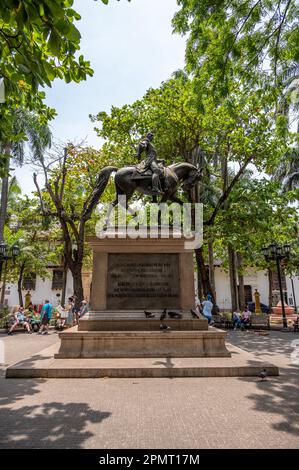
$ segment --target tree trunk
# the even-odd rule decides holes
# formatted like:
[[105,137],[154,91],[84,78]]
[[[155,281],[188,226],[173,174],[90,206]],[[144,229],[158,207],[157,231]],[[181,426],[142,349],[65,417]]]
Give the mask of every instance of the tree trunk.
[[67,277],[68,271],[68,266],[66,261],[64,257],[63,266],[63,282],[62,289],[61,304],[64,308],[65,305],[66,295]]
[[7,173],[2,179],[1,197],[0,212],[0,242],[1,244],[4,240],[4,229],[7,213],[8,194],[9,186],[9,180],[8,171],[9,173],[10,160],[11,144],[9,143],[10,144],[5,144],[3,147],[4,152],[7,156],[6,167],[5,169]]
[[209,279],[211,287],[211,291],[214,301],[214,303],[217,303],[216,298],[215,278],[214,259],[213,244],[214,243],[210,241],[208,244],[209,262]]
[[199,265],[199,262],[196,255],[197,274],[197,283],[198,297],[199,299],[203,299],[204,295],[203,290],[202,280],[201,277]]
[[1,291],[0,307],[3,308],[4,304],[5,296],[6,283],[7,275],[7,260],[4,265],[4,272]]
[[26,262],[24,261],[21,266],[20,268],[18,282],[18,288],[19,304],[22,308],[24,306],[22,294],[22,288],[23,276],[25,268]]
[[[198,270],[198,275],[199,281],[201,284],[201,291],[202,297],[208,295],[206,294],[211,293],[213,297],[213,293],[205,263],[203,252],[203,248],[202,247],[200,248],[195,250],[196,259]],[[215,299],[213,298],[213,303],[215,303]]]
[[236,253],[236,258],[238,274],[239,287],[238,291],[239,309],[244,310],[246,306],[245,303],[245,293],[244,284],[243,267],[243,263],[242,256],[240,253]]
[[273,272],[271,268],[268,268],[268,275],[269,291],[268,302],[270,310],[272,308],[273,300]]
[[237,284],[236,268],[235,257],[235,253],[233,249],[229,246],[228,249],[229,271],[230,284],[231,300],[231,306],[233,313],[238,307]]
[[82,277],[82,264],[80,265],[76,265],[74,269],[72,270],[73,282],[73,287],[75,298],[75,306],[79,309],[81,302],[84,298],[83,286]]

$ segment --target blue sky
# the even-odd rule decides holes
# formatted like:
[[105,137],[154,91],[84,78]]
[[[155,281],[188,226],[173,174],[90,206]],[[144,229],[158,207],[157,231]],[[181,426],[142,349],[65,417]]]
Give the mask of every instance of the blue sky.
[[[93,130],[93,126],[88,117],[89,113],[94,114],[100,111],[109,111],[112,105],[120,106],[140,98],[149,87],[156,87],[176,70],[184,66],[184,57],[185,41],[182,37],[172,34],[171,20],[177,8],[176,0],[133,0],[129,3],[125,0],[111,0],[106,7],[100,0],[75,0],[74,7],[81,15],[81,20],[76,24],[82,35],[80,52],[89,60],[94,71],[94,76],[79,84],[67,84],[56,79],[51,89],[47,89],[47,104],[57,110],[58,115],[51,125],[54,138],[64,141],[80,141],[85,138],[88,144],[98,148],[102,144]],[[32,188],[32,170],[28,167],[16,170],[17,177],[22,184],[23,192],[29,193]]]

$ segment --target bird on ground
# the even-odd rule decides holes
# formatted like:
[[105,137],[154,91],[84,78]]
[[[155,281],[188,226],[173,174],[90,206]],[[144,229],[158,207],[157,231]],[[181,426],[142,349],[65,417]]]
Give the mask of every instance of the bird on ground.
[[267,372],[265,368],[260,372],[259,376],[261,379],[261,381],[263,381],[267,379]]
[[155,316],[156,315],[151,312],[145,310],[144,313],[147,319],[148,318],[154,318]]
[[160,321],[162,321],[166,318],[167,314],[166,308],[165,308],[162,313],[160,317]]
[[161,323],[160,326],[160,330],[164,332],[171,330],[171,327],[165,324]]
[[199,315],[192,309],[190,311],[193,318],[195,318],[199,319]]
[[168,314],[169,317],[172,318],[176,319],[180,319],[182,318],[182,314],[181,313],[169,311]]

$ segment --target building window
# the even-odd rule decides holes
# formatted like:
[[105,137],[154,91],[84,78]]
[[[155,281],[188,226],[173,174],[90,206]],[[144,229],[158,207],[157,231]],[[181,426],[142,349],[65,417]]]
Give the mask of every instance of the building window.
[[36,286],[36,273],[31,273],[23,277],[23,290],[35,290]]
[[52,290],[62,290],[63,288],[63,271],[61,270],[53,270],[52,286]]

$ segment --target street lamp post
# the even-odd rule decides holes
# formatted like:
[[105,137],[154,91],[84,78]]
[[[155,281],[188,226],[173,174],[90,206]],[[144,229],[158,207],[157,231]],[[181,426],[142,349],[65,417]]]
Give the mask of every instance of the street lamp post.
[[266,261],[276,261],[277,270],[281,302],[282,310],[283,321],[283,325],[284,329],[288,329],[287,318],[286,318],[284,298],[283,294],[281,274],[281,268],[280,264],[281,260],[289,258],[290,252],[290,245],[288,244],[282,245],[278,245],[277,243],[273,243],[267,247],[263,249],[263,253]]
[[20,253],[20,249],[18,245],[14,244],[10,249],[6,243],[0,243],[0,280],[1,282],[3,264],[8,262],[7,261],[11,259],[14,261],[19,254]]

